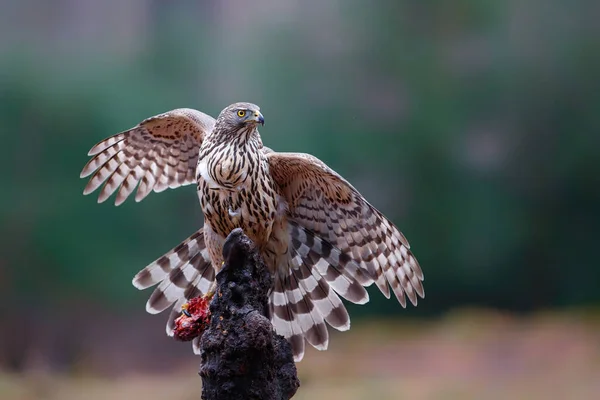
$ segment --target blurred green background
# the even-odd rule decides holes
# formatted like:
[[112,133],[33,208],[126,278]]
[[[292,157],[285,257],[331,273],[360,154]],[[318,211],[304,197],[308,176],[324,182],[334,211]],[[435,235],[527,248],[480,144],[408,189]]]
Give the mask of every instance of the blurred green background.
[[[166,375],[183,363],[192,366],[177,373],[191,376],[188,390],[171,398],[198,398],[195,363],[187,344],[174,343],[163,334],[166,315],[146,316],[143,306],[150,292],[137,292],[130,283],[133,274],[201,227],[202,215],[193,186],[151,195],[139,205],[130,200],[116,209],[110,202],[96,205],[96,194],[84,198],[80,173],[92,144],[156,114],[179,107],[192,107],[216,116],[226,105],[241,100],[259,104],[267,122],[261,132],[264,144],[276,150],[311,152],[344,176],[405,233],[424,271],[426,296],[417,308],[405,309],[373,290],[367,307],[348,306],[357,332],[334,336],[329,353],[308,352],[305,364],[321,357],[332,364],[359,343],[367,355],[383,343],[380,336],[415,339],[440,331],[434,342],[452,365],[476,365],[466,357],[471,341],[445,342],[443,331],[456,332],[451,320],[472,332],[494,332],[489,321],[505,321],[519,339],[544,329],[528,321],[551,320],[553,329],[584,332],[571,340],[585,342],[591,359],[574,358],[590,376],[600,376],[600,342],[594,309],[600,304],[600,274],[595,247],[600,239],[600,24],[600,3],[592,1],[529,0],[428,2],[391,0],[279,1],[180,1],[0,0],[0,115],[2,140],[0,213],[2,244],[0,263],[0,369],[9,375],[0,381],[0,392],[19,398],[48,398],[59,389],[31,385],[30,374],[88,375],[102,380],[132,372]],[[478,398],[488,387],[448,378],[449,391],[417,391],[448,376],[441,373],[429,378],[417,373],[412,398]],[[481,362],[503,371],[539,371],[518,361],[502,363],[498,342],[490,339],[495,352]],[[505,395],[550,398],[558,393],[533,380]],[[330,371],[304,381],[298,397],[310,394],[311,382],[327,388]],[[372,371],[367,385],[379,387],[379,398],[397,398],[398,392],[376,383],[383,377]],[[387,360],[389,369],[420,358],[420,351],[408,350],[408,359]],[[590,393],[600,393],[599,379],[576,383]],[[523,348],[541,344],[554,351],[563,341],[537,341],[535,336]],[[136,398],[135,390],[128,387],[107,397]],[[339,398],[367,398],[354,390]],[[358,382],[350,371],[339,382]],[[321,392],[321,398],[334,398],[339,394]],[[335,353],[336,339],[346,351]],[[300,363],[301,380],[309,372]]]

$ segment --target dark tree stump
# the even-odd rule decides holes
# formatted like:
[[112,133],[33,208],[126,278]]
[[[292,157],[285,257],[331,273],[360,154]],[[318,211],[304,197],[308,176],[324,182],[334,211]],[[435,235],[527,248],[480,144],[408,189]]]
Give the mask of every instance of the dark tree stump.
[[299,386],[296,369],[289,343],[280,335],[275,334],[269,318],[268,293],[272,283],[271,276],[250,239],[244,235],[241,229],[236,229],[227,237],[223,250],[225,264],[217,276],[217,290],[210,305],[211,319],[210,325],[201,338],[201,366],[199,374],[202,378],[202,399],[208,400],[247,399],[274,400],[286,400],[292,397]]

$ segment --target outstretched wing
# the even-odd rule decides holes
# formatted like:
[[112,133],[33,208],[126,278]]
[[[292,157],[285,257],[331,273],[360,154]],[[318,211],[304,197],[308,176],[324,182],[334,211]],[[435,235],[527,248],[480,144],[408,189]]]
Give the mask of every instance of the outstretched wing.
[[97,202],[103,202],[117,190],[115,205],[121,205],[139,184],[135,198],[139,202],[152,191],[160,192],[168,188],[174,188],[195,182],[195,173],[200,145],[207,134],[214,128],[215,119],[197,110],[183,108],[174,110],[146,119],[133,128],[108,138],[98,143],[87,154],[93,156],[84,167],[80,176],[83,178],[93,174],[84,190],[86,195],[96,190],[104,183]]
[[405,295],[416,306],[417,296],[424,297],[423,274],[418,262],[409,249],[409,243],[401,232],[380,212],[370,204],[366,200],[353,186],[319,159],[308,154],[267,152],[271,174],[288,204],[288,217],[351,256],[355,262],[371,275],[384,295],[390,297],[388,282],[401,305],[406,306]]

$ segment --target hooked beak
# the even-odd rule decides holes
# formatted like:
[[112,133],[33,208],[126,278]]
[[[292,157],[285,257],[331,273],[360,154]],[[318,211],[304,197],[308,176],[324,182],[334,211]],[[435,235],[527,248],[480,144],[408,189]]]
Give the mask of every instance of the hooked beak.
[[264,118],[263,116],[259,111],[255,111],[253,117],[253,121],[260,124],[264,126]]

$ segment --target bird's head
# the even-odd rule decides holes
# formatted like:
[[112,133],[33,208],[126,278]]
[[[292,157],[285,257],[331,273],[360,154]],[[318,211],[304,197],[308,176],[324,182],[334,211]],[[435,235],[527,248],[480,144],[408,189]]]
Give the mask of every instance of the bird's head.
[[227,107],[222,111],[217,119],[217,123],[228,130],[234,131],[238,131],[243,128],[251,128],[252,131],[256,126],[258,124],[264,125],[264,116],[260,113],[260,109],[257,105],[250,103],[245,103],[235,103]]

